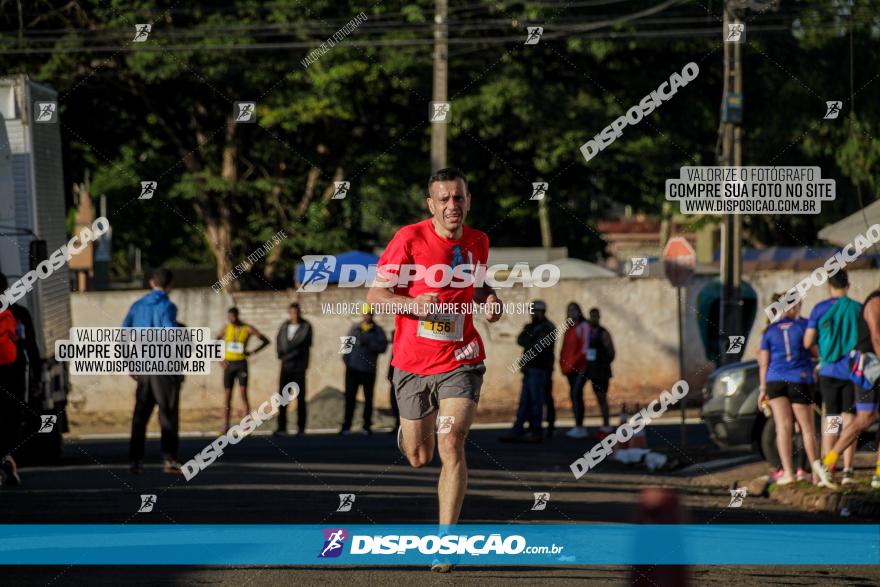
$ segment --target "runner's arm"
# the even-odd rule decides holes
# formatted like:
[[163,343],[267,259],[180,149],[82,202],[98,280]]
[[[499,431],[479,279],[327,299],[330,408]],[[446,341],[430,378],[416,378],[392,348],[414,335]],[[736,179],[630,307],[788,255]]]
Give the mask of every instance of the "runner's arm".
[[487,308],[486,313],[486,317],[489,322],[495,322],[499,320],[503,314],[503,303],[497,295],[493,288],[485,285],[474,290],[474,303],[485,303]]
[[880,297],[874,297],[865,307],[864,314],[864,318],[868,326],[873,349],[875,354],[880,356]]
[[804,348],[808,350],[816,343],[817,335],[817,330],[814,328],[807,328],[803,340]]
[[533,346],[532,342],[533,338],[531,334],[531,324],[529,323],[524,326],[524,327],[517,339],[517,344],[522,347],[527,349]]
[[[424,316],[428,314],[426,305],[439,302],[439,296],[436,294],[422,294],[414,298],[402,295],[396,294],[392,291],[393,288],[375,285],[369,289],[367,296],[367,302],[375,306],[387,305],[390,306],[412,306],[415,311],[413,315],[420,316]],[[377,276],[376,282],[385,282]]]
[[612,339],[610,334],[607,330],[603,330],[603,343],[605,344],[609,357],[609,361],[613,362],[616,355],[615,350]]
[[246,356],[252,355],[262,350],[270,344],[269,339],[255,328],[249,325],[249,331],[251,335],[256,336],[260,339],[261,343],[257,348],[252,351],[245,352]]
[[758,355],[759,375],[759,396],[757,404],[757,409],[762,410],[761,404],[768,398],[765,390],[766,386],[766,376],[769,364],[769,350],[761,350]]

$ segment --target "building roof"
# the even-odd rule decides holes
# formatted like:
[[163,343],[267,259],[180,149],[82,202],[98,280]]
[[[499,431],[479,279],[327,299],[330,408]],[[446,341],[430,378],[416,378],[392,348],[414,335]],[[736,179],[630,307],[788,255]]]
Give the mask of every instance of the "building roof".
[[831,243],[842,246],[850,243],[857,234],[864,234],[869,226],[880,223],[880,200],[877,200],[855,213],[843,219],[820,230],[818,236],[822,239]]

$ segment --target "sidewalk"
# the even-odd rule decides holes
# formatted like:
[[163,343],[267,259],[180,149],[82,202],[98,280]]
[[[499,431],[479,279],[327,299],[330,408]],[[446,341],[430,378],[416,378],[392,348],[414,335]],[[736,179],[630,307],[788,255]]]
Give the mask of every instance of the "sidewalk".
[[818,487],[806,482],[800,482],[780,487],[770,483],[767,478],[771,467],[764,461],[750,463],[721,471],[700,475],[692,479],[692,485],[703,487],[747,487],[749,497],[765,497],[804,511],[828,513],[845,517],[880,519],[880,490],[870,488],[870,481],[873,474],[876,453],[872,451],[861,451],[856,454],[855,465],[856,483],[839,487],[836,491]]

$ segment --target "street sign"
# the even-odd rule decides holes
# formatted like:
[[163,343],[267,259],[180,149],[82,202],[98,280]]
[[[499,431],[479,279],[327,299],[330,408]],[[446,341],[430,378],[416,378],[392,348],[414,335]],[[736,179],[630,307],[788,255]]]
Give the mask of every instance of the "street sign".
[[671,237],[667,243],[663,251],[662,256],[664,271],[667,278],[674,287],[683,287],[693,274],[696,266],[696,255],[695,251],[688,241],[682,237]]
[[[668,240],[662,254],[663,266],[666,277],[677,290],[678,339],[679,371],[681,379],[685,378],[683,341],[684,337],[684,327],[682,313],[682,306],[683,302],[682,289],[694,273],[696,265],[696,253],[688,241],[682,237],[673,237]],[[686,398],[680,402],[681,412],[681,448],[686,446],[686,407],[687,403]]]

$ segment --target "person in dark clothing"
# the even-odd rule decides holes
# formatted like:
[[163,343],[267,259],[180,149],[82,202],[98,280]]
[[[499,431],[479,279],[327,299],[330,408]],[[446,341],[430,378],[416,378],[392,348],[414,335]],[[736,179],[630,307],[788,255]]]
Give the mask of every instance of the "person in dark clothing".
[[567,307],[567,328],[564,335],[559,360],[561,370],[566,376],[569,382],[571,403],[574,419],[574,427],[566,432],[566,436],[579,439],[588,437],[588,431],[583,425],[585,410],[583,390],[587,380],[587,350],[589,343],[589,323],[584,316],[580,307],[576,302],[570,302]]
[[[15,360],[8,364],[0,365],[0,485],[20,485],[21,481],[13,453],[21,444],[22,408],[26,402],[28,390],[38,388],[41,379],[42,363],[36,339],[36,334],[31,316],[26,307],[11,303],[0,315],[8,311],[11,319],[7,324],[14,325],[14,332],[0,332],[0,336],[7,336],[14,338]],[[0,294],[8,289],[8,281],[5,275],[0,272]]]
[[[389,363],[387,371],[387,379],[389,383],[390,403],[391,408],[395,421],[395,426],[388,432],[395,435],[400,425],[400,412],[396,396],[396,389],[394,383],[394,367],[391,363],[393,360],[393,350],[389,359]],[[396,331],[392,330],[390,338],[392,342]]]
[[593,391],[596,396],[599,405],[604,427],[609,426],[609,408],[607,396],[612,375],[611,365],[615,357],[615,351],[610,333],[600,325],[600,312],[597,307],[589,310],[589,343],[587,349],[587,364],[586,377],[592,384]]
[[366,312],[361,323],[352,327],[348,333],[348,337],[354,337],[353,348],[342,357],[346,367],[345,374],[345,405],[344,420],[340,433],[344,435],[350,433],[356,401],[357,390],[362,385],[364,392],[363,431],[367,434],[371,434],[373,395],[376,375],[378,356],[386,351],[388,346],[388,341],[384,331],[379,325],[374,322],[372,313]]
[[[554,359],[554,337],[555,325],[546,318],[546,304],[539,300],[534,302],[532,321],[526,325],[518,336],[517,343],[526,350],[520,361],[522,365],[523,381],[517,414],[511,433],[501,438],[504,442],[542,442],[541,425],[545,403],[548,398],[548,435],[552,434],[555,418],[555,411],[552,407],[552,374]],[[529,432],[525,433],[524,424],[529,422]]]
[[[178,460],[179,434],[179,396],[181,377],[177,375],[161,375],[144,374],[133,377],[137,382],[129,451],[131,464],[130,473],[141,474],[146,438],[146,429],[154,407],[158,406],[161,435],[160,443],[164,461],[163,472],[174,474],[181,474],[180,464]],[[151,276],[149,283],[152,290],[132,305],[122,324],[123,328],[177,328],[177,309],[168,296],[174,276],[168,269],[157,269]]]
[[[880,289],[876,289],[868,295],[863,303],[862,312],[858,326],[858,338],[856,346],[856,350],[862,353],[872,353],[880,358]],[[880,489],[880,446],[878,446],[874,473],[871,483],[872,489]],[[871,390],[874,402],[880,401],[880,380],[878,380]],[[880,428],[878,428],[876,439],[880,440]],[[880,443],[875,440],[876,445]]]
[[[309,322],[302,318],[299,304],[294,302],[289,305],[289,319],[284,321],[280,326],[276,339],[277,356],[281,362],[281,368],[279,384],[279,392],[290,382],[296,383],[300,391],[297,398],[297,423],[298,427],[297,436],[305,435],[307,421],[305,375],[309,364],[310,349],[312,342],[312,328]],[[287,406],[279,406],[276,435],[287,435]]]

